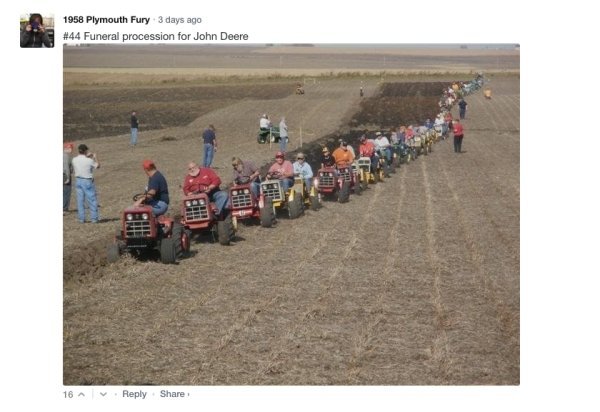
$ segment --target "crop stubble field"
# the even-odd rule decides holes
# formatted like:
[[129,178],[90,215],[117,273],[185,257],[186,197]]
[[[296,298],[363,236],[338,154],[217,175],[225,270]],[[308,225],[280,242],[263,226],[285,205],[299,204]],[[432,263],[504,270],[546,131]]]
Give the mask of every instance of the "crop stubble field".
[[[171,214],[176,214],[181,196],[179,187],[188,159],[201,160],[199,135],[208,122],[216,125],[219,144],[215,165],[224,181],[229,182],[231,156],[238,155],[262,165],[271,162],[275,150],[255,143],[257,116],[266,111],[276,121],[284,114],[292,131],[291,148],[298,146],[301,125],[304,145],[331,140],[371,121],[357,94],[361,83],[371,98],[384,90],[410,90],[412,86],[391,85],[381,90],[376,77],[327,77],[306,85],[306,96],[291,95],[295,82],[288,79],[239,79],[229,84],[196,85],[198,93],[211,86],[217,102],[203,106],[184,105],[170,126],[144,131],[145,105],[154,104],[146,89],[170,105],[186,82],[137,84],[128,89],[119,84],[121,74],[98,74],[104,80],[69,83],[71,72],[65,71],[65,123],[72,108],[94,99],[110,119],[112,99],[147,96],[136,101],[141,122],[140,145],[131,151],[128,147],[126,104],[123,108],[124,135],[97,134],[84,140],[104,163],[96,175],[103,223],[79,225],[73,212],[64,218],[64,384],[256,385],[406,385],[519,384],[519,109],[519,78],[515,75],[492,75],[493,99],[487,102],[480,93],[468,97],[464,155],[453,154],[451,140],[435,144],[433,153],[398,169],[396,175],[343,205],[327,201],[319,212],[308,211],[297,221],[281,218],[273,230],[251,225],[242,225],[233,245],[227,248],[203,238],[192,246],[193,256],[169,267],[152,260],[139,261],[126,257],[114,265],[106,265],[104,251],[122,210],[147,182],[140,165],[143,158],[153,158],[169,180],[172,199]],[[73,117],[74,131],[86,129],[82,112]],[[403,77],[403,83],[423,80]],[[433,82],[452,80],[441,76]],[[263,85],[259,96],[255,84]]]

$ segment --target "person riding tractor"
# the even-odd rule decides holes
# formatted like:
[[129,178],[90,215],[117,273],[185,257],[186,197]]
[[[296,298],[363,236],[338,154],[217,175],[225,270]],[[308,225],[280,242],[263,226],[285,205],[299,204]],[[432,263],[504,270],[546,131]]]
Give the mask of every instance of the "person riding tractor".
[[293,186],[294,182],[294,171],[292,163],[290,161],[286,160],[284,154],[281,152],[277,152],[275,156],[275,163],[270,167],[266,176],[267,180],[274,178],[279,179],[284,192],[287,192],[289,188]]
[[371,161],[371,173],[375,173],[377,169],[378,159],[375,152],[375,146],[372,141],[367,139],[365,134],[362,134],[359,140],[360,141],[359,150],[360,157],[368,157]]

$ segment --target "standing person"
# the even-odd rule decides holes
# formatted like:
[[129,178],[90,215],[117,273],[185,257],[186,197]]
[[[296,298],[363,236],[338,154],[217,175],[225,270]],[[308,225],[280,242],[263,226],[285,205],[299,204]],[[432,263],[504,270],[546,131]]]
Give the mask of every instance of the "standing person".
[[210,124],[203,132],[202,136],[204,144],[203,167],[211,167],[214,155],[217,150],[216,131],[214,125]]
[[288,140],[288,127],[285,121],[285,117],[282,117],[280,123],[279,122],[280,140],[280,151],[284,153],[285,155],[287,146]]
[[72,187],[72,177],[73,167],[71,163],[71,156],[72,150],[74,146],[73,143],[68,142],[63,144],[63,215],[69,211],[70,202]]
[[29,21],[28,23],[21,32],[20,39],[20,47],[25,48],[40,48],[43,46],[50,48],[53,46],[43,24],[43,17],[38,12],[30,15]]
[[131,114],[131,130],[130,145],[131,147],[135,147],[137,143],[138,131],[138,125],[139,127],[136,111],[132,111]]
[[86,144],[80,144],[78,148],[79,155],[72,159],[73,170],[76,177],[76,190],[78,214],[78,219],[80,223],[85,223],[85,211],[84,202],[87,203],[90,213],[90,219],[92,223],[98,223],[99,219],[98,206],[93,174],[96,169],[100,168],[100,164],[95,153],[90,153]]
[[459,120],[460,119],[456,119],[453,123],[454,124],[453,128],[454,140],[454,149],[455,153],[461,153],[462,139],[463,141],[464,134],[464,130],[462,125]]
[[151,160],[144,160],[142,163],[143,169],[148,177],[147,189],[144,196],[138,199],[134,204],[135,207],[145,204],[151,206],[154,216],[159,216],[165,214],[168,208],[169,202],[168,184],[165,178],[160,171],[157,170],[155,163]]
[[362,98],[364,95],[363,87],[361,85],[360,90],[360,97]]
[[464,119],[465,119],[466,109],[468,104],[467,103],[464,99],[461,98],[458,104],[459,108],[459,116],[461,120]]
[[227,191],[220,190],[221,179],[212,169],[207,167],[203,168],[199,167],[195,162],[189,162],[188,167],[188,173],[184,179],[183,190],[185,196],[201,193],[206,193],[208,196],[210,201],[214,203],[217,209],[215,218],[225,217],[224,210],[226,209],[229,198]]

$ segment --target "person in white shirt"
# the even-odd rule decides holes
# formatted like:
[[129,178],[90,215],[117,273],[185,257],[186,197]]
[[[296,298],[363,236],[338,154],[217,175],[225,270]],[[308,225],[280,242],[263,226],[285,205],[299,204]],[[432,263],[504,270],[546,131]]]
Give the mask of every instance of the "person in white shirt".
[[294,176],[299,176],[303,178],[305,182],[306,190],[310,192],[312,182],[313,174],[312,168],[309,164],[305,162],[305,155],[301,152],[299,152],[296,157],[296,162],[293,163]]
[[271,123],[267,115],[268,114],[263,114],[259,121],[259,126],[262,131],[267,131],[270,129],[271,125]]
[[391,146],[389,141],[385,135],[377,131],[376,135],[377,137],[375,141],[376,147],[377,148],[379,152],[383,153],[386,159],[387,163],[387,164],[391,164],[392,155]]
[[282,117],[280,123],[279,122],[280,142],[280,151],[284,153],[286,153],[287,146],[288,140],[288,127],[285,120],[285,117]]
[[98,223],[99,219],[98,206],[96,192],[96,188],[94,182],[94,171],[100,167],[100,164],[95,153],[90,153],[86,144],[79,144],[78,149],[79,155],[72,159],[72,164],[76,181],[76,191],[78,214],[78,219],[80,223],[85,223],[85,210],[84,203],[87,203],[90,213],[90,219],[92,223]]

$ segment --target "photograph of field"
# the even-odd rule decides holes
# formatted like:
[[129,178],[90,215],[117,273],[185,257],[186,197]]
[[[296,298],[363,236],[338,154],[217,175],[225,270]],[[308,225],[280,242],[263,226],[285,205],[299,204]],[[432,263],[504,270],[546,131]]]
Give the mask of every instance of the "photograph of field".
[[[520,385],[520,59],[518,47],[442,47],[279,45],[229,46],[140,46],[96,45],[64,48],[63,141],[86,144],[102,164],[95,174],[101,217],[99,224],[77,222],[75,189],[71,199],[71,211],[63,215],[63,384],[71,385]],[[468,104],[462,154],[454,153],[452,138],[435,142],[431,152],[397,168],[395,173],[344,203],[324,199],[320,210],[307,210],[297,219],[291,219],[281,210],[272,229],[253,222],[240,223],[231,245],[224,246],[207,234],[193,238],[190,255],[171,265],[152,254],[140,258],[125,254],[115,263],[109,263],[106,255],[124,211],[148,183],[141,161],[152,158],[169,183],[171,218],[181,216],[182,186],[189,161],[202,162],[202,130],[213,123],[219,147],[212,166],[226,188],[232,181],[231,158],[237,156],[265,169],[273,163],[278,144],[257,144],[258,121],[265,112],[276,125],[284,115],[290,130],[287,158],[293,160],[300,150],[316,172],[322,146],[335,149],[343,138],[358,150],[358,137],[365,129],[371,134],[404,125],[418,125],[438,114],[440,95],[455,81],[470,82],[480,71],[492,93],[487,99],[481,89],[464,97]],[[140,126],[137,147],[129,147],[130,111],[137,110]],[[299,83],[305,94],[295,94]],[[458,119],[456,104],[450,111]]]

